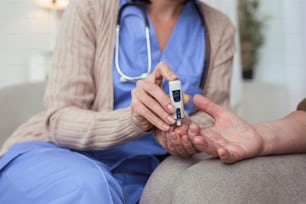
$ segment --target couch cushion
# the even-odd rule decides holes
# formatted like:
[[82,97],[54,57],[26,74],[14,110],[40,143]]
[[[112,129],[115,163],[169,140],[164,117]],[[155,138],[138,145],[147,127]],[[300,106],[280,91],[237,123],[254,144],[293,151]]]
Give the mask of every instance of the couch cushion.
[[217,159],[201,159],[197,161],[193,159],[187,160],[170,157],[165,160],[154,172],[147,183],[140,204],[173,204],[184,204],[188,203],[197,204],[216,204],[220,203],[235,204],[276,203],[280,204],[299,203],[306,203],[306,195],[305,191],[306,187],[306,154],[298,155],[287,155],[260,157],[243,161],[230,165],[226,165]]
[[32,116],[39,111],[43,110],[43,95],[45,87],[45,83],[41,82],[42,83],[35,83],[23,84],[12,86],[7,87],[0,89],[0,115],[1,119],[0,126],[0,147],[7,137],[11,135],[16,128],[21,124],[26,121]]

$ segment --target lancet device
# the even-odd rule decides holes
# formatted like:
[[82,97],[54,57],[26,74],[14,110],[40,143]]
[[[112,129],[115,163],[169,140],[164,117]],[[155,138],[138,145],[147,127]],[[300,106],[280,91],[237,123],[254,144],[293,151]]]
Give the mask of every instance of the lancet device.
[[169,94],[172,102],[176,109],[176,111],[174,114],[174,119],[176,120],[176,124],[177,126],[181,126],[182,124],[182,120],[184,117],[184,110],[183,97],[181,85],[181,81],[180,80],[176,80],[174,81],[170,81],[169,84]]

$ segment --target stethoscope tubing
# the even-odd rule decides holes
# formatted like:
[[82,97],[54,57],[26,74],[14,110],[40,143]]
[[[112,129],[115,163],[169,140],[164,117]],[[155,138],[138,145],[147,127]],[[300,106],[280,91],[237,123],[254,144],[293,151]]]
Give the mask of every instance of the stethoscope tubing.
[[122,72],[122,69],[120,68],[119,59],[119,47],[120,31],[120,27],[121,26],[117,25],[116,32],[117,37],[116,38],[115,64],[116,69],[120,76],[121,76],[120,81],[122,82],[131,81],[135,81],[139,79],[143,79],[147,77],[149,73],[151,73],[152,66],[151,61],[152,61],[151,52],[150,34],[149,27],[145,27],[146,39],[147,52],[148,60],[147,58],[148,62],[147,72],[142,74],[138,76],[132,77],[128,76]]
[[[120,8],[117,19],[116,35],[115,56],[115,66],[117,71],[121,77],[120,76],[120,81],[123,82],[134,82],[140,79],[144,79],[145,78],[151,73],[152,67],[151,45],[149,25],[148,18],[147,19],[145,8],[143,4],[138,2],[129,2],[127,3],[126,3]],[[147,72],[135,77],[128,76],[122,72],[119,62],[120,29],[121,21],[121,16],[124,9],[129,6],[134,6],[138,7],[141,11],[144,19],[145,29],[146,40],[147,52],[147,57],[148,63]],[[205,84],[208,72],[210,61],[211,47],[210,43],[210,39],[205,17],[200,8],[199,7],[198,3],[196,0],[192,0],[201,19],[203,25],[205,29],[205,57],[203,67],[202,75],[200,85],[201,88],[204,89]]]
[[[146,78],[151,72],[152,68],[151,44],[150,35],[149,24],[148,19],[146,15],[145,9],[143,4],[135,2],[129,2],[125,4],[120,8],[117,20],[116,35],[115,63],[116,69],[120,76],[120,81],[123,82],[132,82],[137,81],[137,80]],[[127,75],[123,73],[119,63],[119,54],[120,34],[121,16],[124,9],[129,6],[134,6],[138,7],[141,11],[145,22],[145,34],[146,38],[147,54],[147,69],[146,73],[144,73],[138,76],[132,77]]]

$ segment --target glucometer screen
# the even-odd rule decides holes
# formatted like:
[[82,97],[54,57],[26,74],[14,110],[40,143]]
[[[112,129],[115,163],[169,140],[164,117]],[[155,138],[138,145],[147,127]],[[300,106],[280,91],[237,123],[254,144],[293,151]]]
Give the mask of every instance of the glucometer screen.
[[174,102],[178,102],[182,99],[180,97],[181,93],[180,95],[180,90],[176,90],[172,91],[172,93]]

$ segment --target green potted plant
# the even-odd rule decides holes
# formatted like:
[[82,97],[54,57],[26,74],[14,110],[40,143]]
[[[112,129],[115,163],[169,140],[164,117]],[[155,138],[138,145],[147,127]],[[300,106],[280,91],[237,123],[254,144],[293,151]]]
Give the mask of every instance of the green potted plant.
[[264,37],[263,30],[265,23],[266,18],[259,18],[258,12],[260,4],[259,0],[238,0],[239,22],[240,40],[241,48],[242,70],[242,74],[244,79],[253,79],[253,73],[258,61],[258,51],[260,47],[264,44]]

